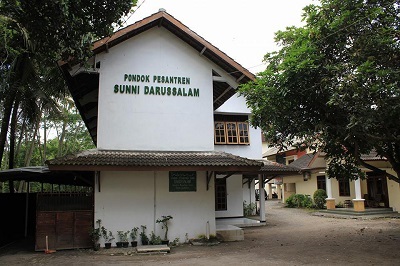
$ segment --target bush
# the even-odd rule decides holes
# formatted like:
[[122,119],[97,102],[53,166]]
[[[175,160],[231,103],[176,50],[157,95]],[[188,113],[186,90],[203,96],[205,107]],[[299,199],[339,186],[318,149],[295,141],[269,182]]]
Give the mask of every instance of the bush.
[[313,207],[313,203],[312,200],[309,195],[299,194],[293,194],[286,199],[286,207],[293,208],[311,208]]
[[315,191],[313,195],[313,198],[316,208],[321,209],[323,209],[326,202],[327,194],[325,190],[323,189],[319,189]]
[[244,201],[243,204],[243,212],[245,217],[249,216],[254,215],[256,208],[256,204],[254,203],[246,204],[246,201]]

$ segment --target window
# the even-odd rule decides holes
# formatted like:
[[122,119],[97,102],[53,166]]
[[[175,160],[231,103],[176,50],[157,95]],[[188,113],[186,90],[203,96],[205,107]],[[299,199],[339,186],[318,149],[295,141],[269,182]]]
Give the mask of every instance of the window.
[[224,144],[226,143],[225,134],[225,126],[224,122],[215,122],[215,143],[218,144]]
[[226,182],[226,178],[216,178],[215,181],[215,209],[216,211],[220,211],[227,210],[227,197]]
[[238,143],[237,134],[237,126],[235,122],[226,122],[225,125],[226,125],[227,141],[228,144],[236,144]]
[[339,196],[350,196],[350,187],[349,180],[344,178],[340,178],[342,179],[338,179],[339,187]]
[[223,122],[219,121],[214,123],[215,127],[215,144],[249,144],[249,127],[248,122]]
[[249,144],[249,128],[248,128],[249,126],[247,122],[238,122],[237,125],[238,125],[239,139],[239,143],[242,144]]
[[325,176],[317,176],[317,187],[318,189],[322,189],[326,191],[326,180]]

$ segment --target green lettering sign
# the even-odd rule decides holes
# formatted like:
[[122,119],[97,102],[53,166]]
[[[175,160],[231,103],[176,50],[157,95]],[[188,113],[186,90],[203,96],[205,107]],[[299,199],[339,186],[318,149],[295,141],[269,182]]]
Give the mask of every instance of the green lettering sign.
[[172,192],[195,192],[197,191],[196,184],[196,172],[194,171],[172,171],[170,172],[169,173],[169,191]]

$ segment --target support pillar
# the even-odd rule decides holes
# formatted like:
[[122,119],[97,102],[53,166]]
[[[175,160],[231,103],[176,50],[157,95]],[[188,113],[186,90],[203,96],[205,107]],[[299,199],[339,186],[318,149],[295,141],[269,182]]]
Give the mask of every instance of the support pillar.
[[272,191],[272,187],[271,184],[267,183],[266,186],[267,184],[268,194],[268,198],[271,199],[272,199],[272,195],[273,195]]
[[360,212],[365,211],[365,205],[364,203],[365,201],[366,200],[361,198],[361,182],[360,178],[359,178],[355,180],[355,190],[356,198],[351,201],[353,201],[354,211]]
[[276,188],[277,192],[276,190],[278,198],[278,199],[282,199],[282,194],[281,185],[276,185]]
[[332,180],[326,176],[326,190],[328,198],[326,200],[326,207],[328,210],[331,209],[335,209],[335,198],[333,198],[332,191]]
[[259,194],[260,212],[260,222],[265,222],[266,218],[265,220],[265,199],[264,184],[264,180],[263,175],[259,174],[258,176],[259,182]]

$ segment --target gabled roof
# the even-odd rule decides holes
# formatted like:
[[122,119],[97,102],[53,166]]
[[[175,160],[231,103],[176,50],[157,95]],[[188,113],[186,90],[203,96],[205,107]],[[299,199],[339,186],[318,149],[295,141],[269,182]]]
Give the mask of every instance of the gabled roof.
[[[231,58],[169,14],[162,10],[148,17],[114,33],[112,36],[104,38],[95,42],[93,46],[94,55],[100,53],[128,39],[138,35],[154,27],[163,27],[172,33],[192,47],[201,55],[220,67],[232,76],[239,84],[247,82],[254,79],[254,75]],[[90,72],[80,72],[75,75],[70,73],[70,65],[64,62],[60,64],[62,70],[67,83],[76,105],[95,144],[97,139],[97,118],[99,77],[98,73]],[[236,88],[232,88],[228,83],[221,80],[217,73],[214,73],[215,77],[213,84],[213,104],[215,110],[236,93]]]
[[301,169],[291,165],[284,165],[279,163],[266,160],[262,160],[262,161],[264,165],[261,167],[260,172],[261,173],[280,175],[287,174],[294,174],[299,173]]
[[291,163],[290,162],[289,166],[294,167],[300,169],[310,169],[313,161],[316,155],[318,154],[313,154],[309,153],[302,156]]
[[117,151],[93,149],[55,159],[46,162],[50,170],[71,170],[94,171],[104,170],[125,171],[154,171],[158,170],[171,171],[171,170],[182,171],[208,170],[213,171],[256,171],[262,166],[261,162],[233,155],[228,153],[216,151]]

